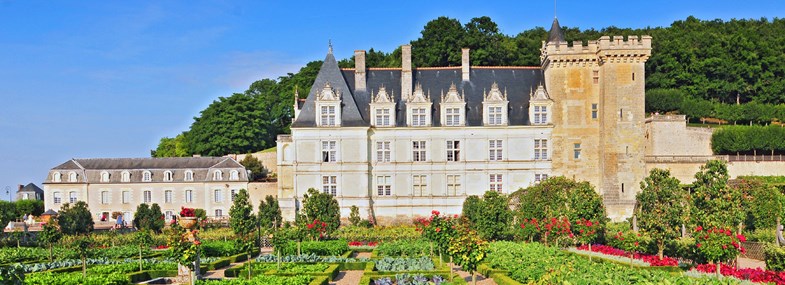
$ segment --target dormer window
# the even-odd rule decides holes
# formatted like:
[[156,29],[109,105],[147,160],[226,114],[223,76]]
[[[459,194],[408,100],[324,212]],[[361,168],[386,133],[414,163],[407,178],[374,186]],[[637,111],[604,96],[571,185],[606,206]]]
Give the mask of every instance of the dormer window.
[[553,102],[542,85],[539,85],[537,89],[530,94],[530,102],[529,115],[531,119],[531,123],[534,125],[545,125],[551,123],[551,111],[553,104]]
[[377,127],[391,127],[395,125],[395,103],[392,96],[388,94],[385,87],[381,86],[370,105],[372,114],[371,115],[374,119],[372,123]]
[[124,182],[130,182],[130,173],[127,171],[123,171],[121,175],[121,181]]
[[341,103],[340,94],[337,90],[333,89],[328,81],[322,89],[323,90],[318,91],[316,103],[317,117],[319,126],[328,127],[333,127],[340,126],[341,111],[340,106]]
[[430,91],[427,95],[423,90],[421,84],[417,83],[416,87],[410,98],[406,98],[407,118],[407,125],[413,127],[425,127],[431,125],[431,110],[432,102],[430,96]]
[[223,180],[222,175],[222,171],[219,170],[215,170],[213,174],[213,180],[217,181],[222,180]]
[[173,172],[171,171],[165,171],[163,180],[167,182],[169,182],[173,181]]
[[547,119],[548,107],[546,106],[536,106],[535,104],[534,109],[533,116],[534,120],[534,124],[545,124],[547,123]]
[[441,120],[444,126],[465,126],[465,110],[466,104],[464,100],[464,95],[458,92],[456,85],[453,82],[446,94],[442,93],[441,98]]
[[101,182],[109,182],[110,180],[110,175],[107,171],[103,171],[101,174]]
[[77,174],[74,172],[70,172],[69,175],[69,182],[77,182]]
[[239,172],[236,170],[232,170],[230,173],[230,180],[239,180]]
[[508,104],[506,88],[503,93],[494,81],[489,92],[483,92],[484,124],[492,126],[507,125],[507,110]]
[[184,180],[187,181],[193,181],[193,172],[190,170],[186,170],[184,174]]
[[142,181],[145,182],[151,182],[152,180],[152,173],[149,171],[144,171],[142,177]]
[[62,174],[58,172],[54,172],[52,175],[52,181],[55,182],[61,182],[62,180]]

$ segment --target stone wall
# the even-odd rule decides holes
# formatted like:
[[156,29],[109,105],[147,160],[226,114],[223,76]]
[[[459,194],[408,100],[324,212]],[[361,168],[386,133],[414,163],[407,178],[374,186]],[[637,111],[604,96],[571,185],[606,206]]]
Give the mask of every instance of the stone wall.
[[[277,173],[277,153],[275,149],[271,150],[273,151],[267,150],[263,151],[249,154],[260,160],[265,168],[271,173]],[[239,162],[243,160],[248,154],[230,154],[226,156],[231,157]]]
[[712,156],[711,146],[712,128],[687,127],[685,115],[654,115],[646,119],[645,130],[646,149],[644,153],[648,156]]

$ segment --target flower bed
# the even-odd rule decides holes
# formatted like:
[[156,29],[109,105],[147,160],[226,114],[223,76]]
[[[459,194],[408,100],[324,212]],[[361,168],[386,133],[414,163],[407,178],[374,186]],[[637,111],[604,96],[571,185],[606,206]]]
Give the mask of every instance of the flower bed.
[[[785,272],[778,272],[760,269],[761,268],[751,269],[737,269],[722,263],[721,265],[720,273],[725,276],[731,276],[741,280],[748,280],[753,282],[768,283],[774,283],[780,285],[785,284]],[[713,264],[702,264],[693,268],[690,272],[698,272],[712,275],[716,273],[716,266]]]
[[350,247],[362,247],[366,246],[369,247],[374,247],[378,246],[378,242],[368,242],[356,241],[352,241],[348,243],[349,248]]
[[381,257],[386,256],[394,257],[405,256],[411,257],[428,256],[434,250],[431,243],[422,239],[412,240],[381,243],[374,251],[373,257],[377,256]]
[[442,285],[459,284],[467,284],[466,281],[456,275],[453,276],[453,281],[449,283],[447,274],[416,274],[398,273],[400,274],[388,275],[377,275],[371,276],[366,274],[361,279],[359,283],[361,285],[392,285],[397,284],[401,285],[418,284],[438,284]]
[[[651,255],[636,253],[633,255],[633,259],[640,260],[651,266],[678,266],[678,261],[673,258],[665,256],[661,261],[657,255]],[[612,256],[624,257],[628,258],[632,255],[629,252],[609,246],[601,245],[592,245],[591,251],[594,252]],[[576,248],[581,251],[589,251],[588,245],[583,245]]]

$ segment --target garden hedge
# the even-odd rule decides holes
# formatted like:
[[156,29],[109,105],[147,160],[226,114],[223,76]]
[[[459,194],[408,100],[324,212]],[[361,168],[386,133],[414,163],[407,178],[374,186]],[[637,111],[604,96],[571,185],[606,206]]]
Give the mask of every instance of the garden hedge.
[[765,247],[764,256],[765,256],[766,268],[767,270],[778,271],[785,271],[785,251],[784,249],[773,244],[770,244]]
[[714,131],[711,141],[711,145],[712,149],[715,154],[780,154],[785,153],[785,127],[773,125],[768,126],[728,126],[720,128]]

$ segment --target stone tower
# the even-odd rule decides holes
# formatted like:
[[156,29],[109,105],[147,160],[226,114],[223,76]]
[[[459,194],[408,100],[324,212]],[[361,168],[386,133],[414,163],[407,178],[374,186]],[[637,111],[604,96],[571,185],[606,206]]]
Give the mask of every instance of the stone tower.
[[631,216],[636,193],[640,190],[638,185],[646,175],[643,157],[644,149],[644,114],[645,82],[644,65],[651,53],[651,37],[645,36],[640,39],[632,35],[626,42],[620,35],[612,38],[605,36],[584,46],[579,40],[569,45],[564,39],[558,20],[554,19],[547,42],[543,43],[541,59],[548,95],[555,101],[552,117],[554,125],[552,138],[549,146],[552,150],[552,166],[556,175],[561,175],[581,181],[587,181],[594,185],[603,197],[610,219],[618,220]]

